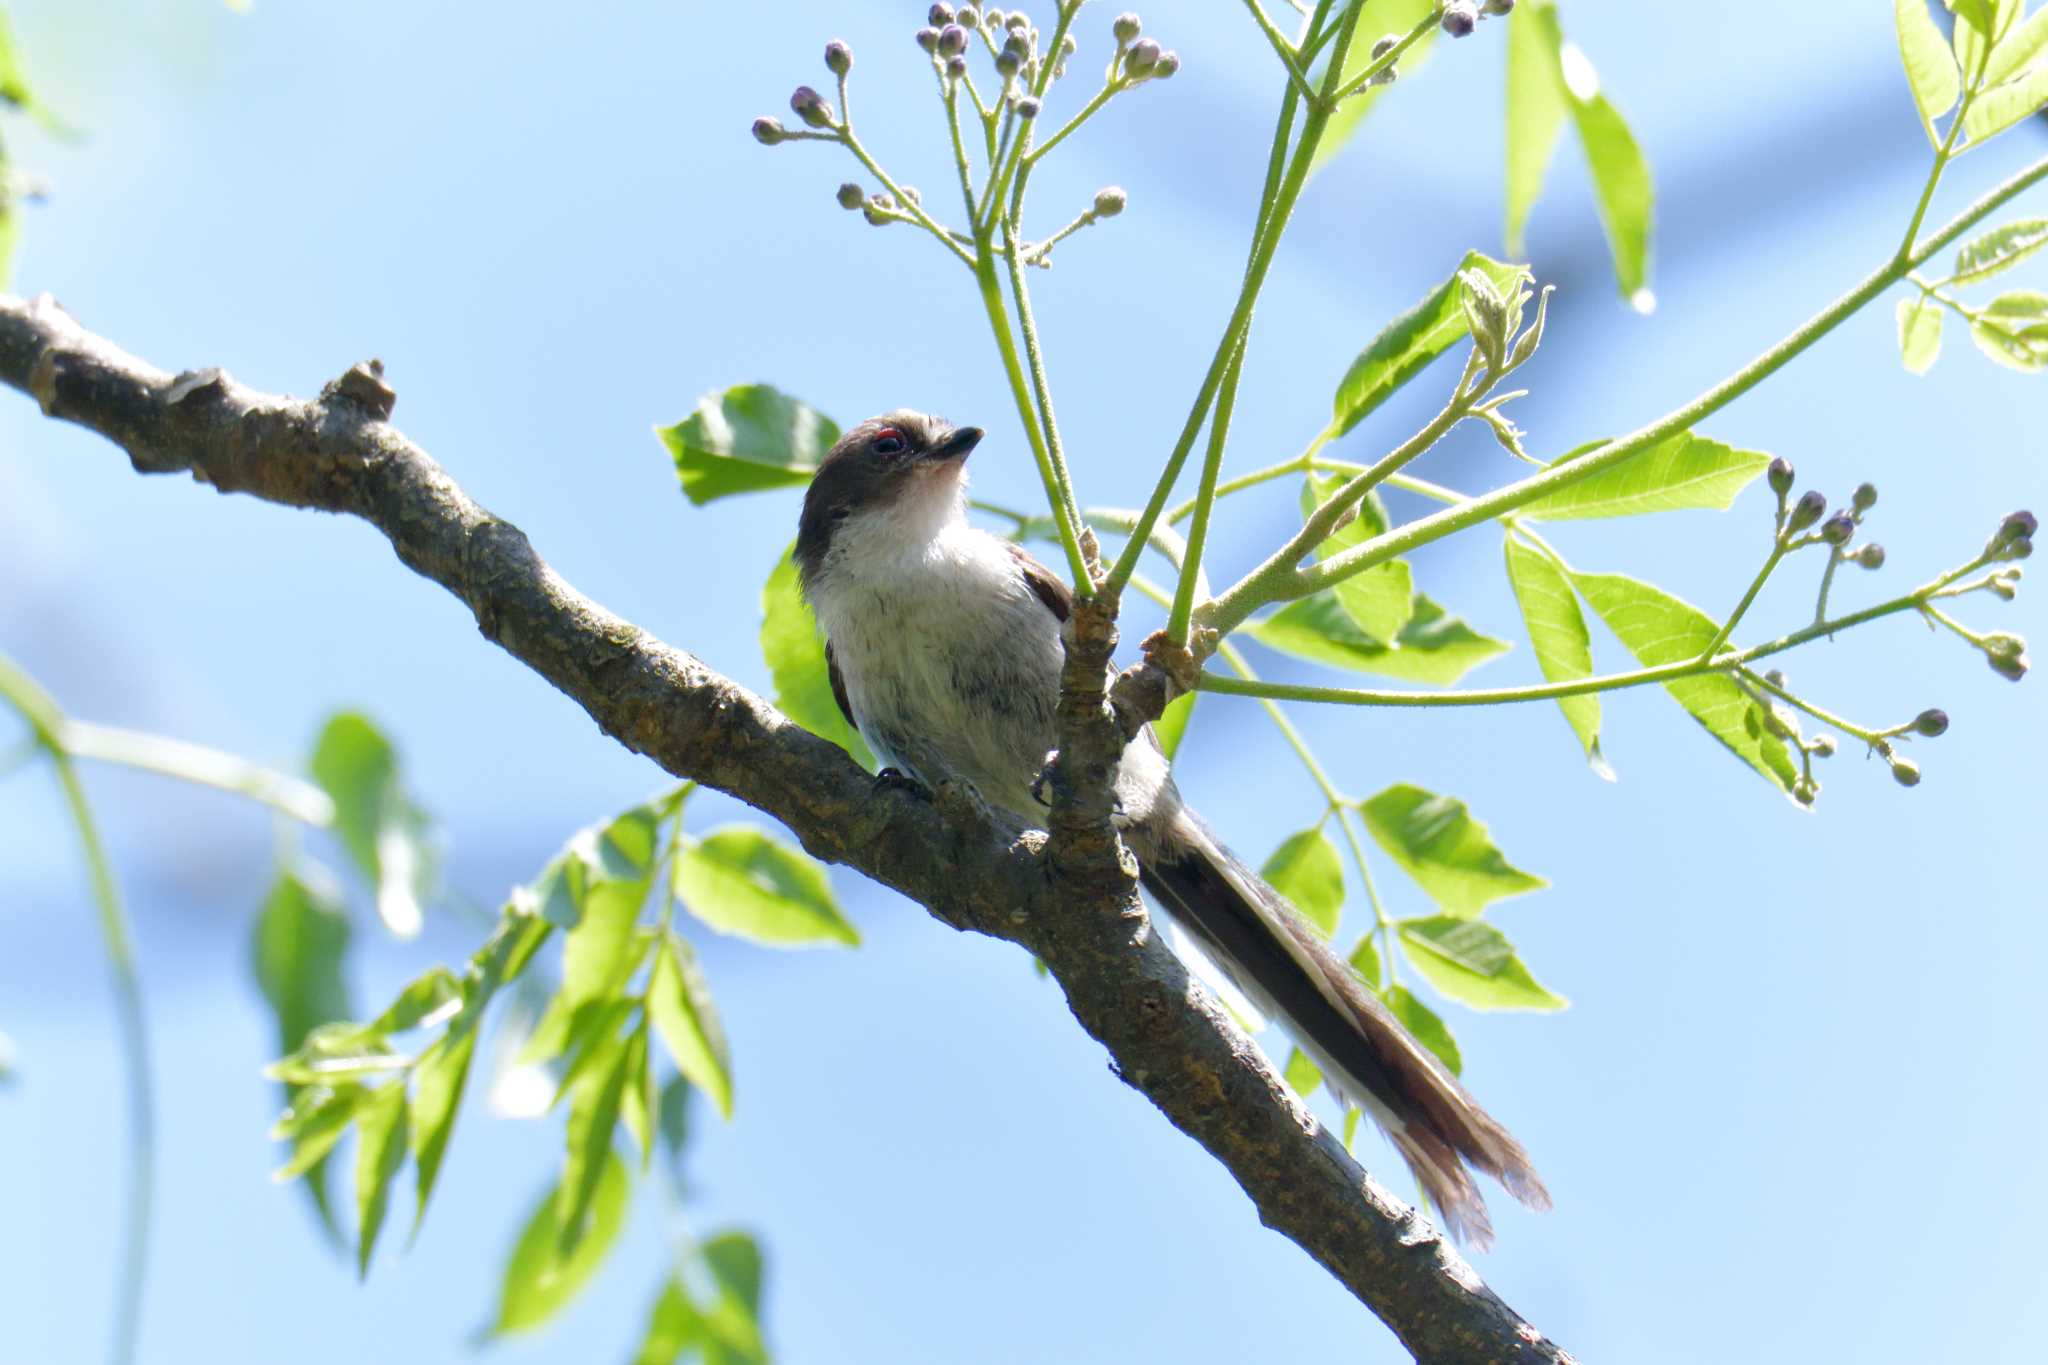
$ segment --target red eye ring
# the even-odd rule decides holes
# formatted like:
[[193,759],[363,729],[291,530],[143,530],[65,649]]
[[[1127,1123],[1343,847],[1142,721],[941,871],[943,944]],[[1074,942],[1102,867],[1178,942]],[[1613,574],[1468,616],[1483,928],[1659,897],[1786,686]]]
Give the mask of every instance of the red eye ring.
[[870,446],[876,453],[887,455],[899,453],[905,448],[906,442],[900,430],[893,427],[885,427],[877,432]]

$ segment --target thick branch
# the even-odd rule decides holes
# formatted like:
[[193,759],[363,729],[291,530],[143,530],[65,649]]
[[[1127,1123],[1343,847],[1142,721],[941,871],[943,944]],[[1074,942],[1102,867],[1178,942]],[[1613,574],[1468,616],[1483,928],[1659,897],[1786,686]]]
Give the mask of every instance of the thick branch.
[[[1044,834],[1004,827],[965,792],[943,788],[935,804],[882,792],[837,748],[802,729],[750,692],[587,599],[550,570],[518,529],[477,506],[426,454],[386,423],[394,400],[375,362],[351,370],[311,402],[253,392],[216,369],[169,376],[82,329],[46,296],[32,303],[0,295],[0,381],[33,395],[46,414],[107,436],[141,473],[186,473],[220,490],[360,517],[385,533],[402,562],[466,602],[484,635],[553,683],[619,741],[673,773],[723,790],[783,821],[815,856],[845,864],[917,901],[948,925],[1017,942],[1038,956],[1060,982],[1080,1023],[1110,1051],[1117,1073],[1218,1159],[1252,1198],[1263,1221],[1305,1248],[1427,1362],[1556,1362],[1570,1359],[1496,1297],[1424,1221],[1370,1179],[1288,1090],[1253,1043],[1232,1026],[1151,931],[1140,904],[1112,860],[1088,856],[1088,832],[1102,829],[1099,811],[1073,811],[1073,869],[1047,858]],[[1106,619],[1081,632],[1106,660],[1114,625]],[[1102,730],[1099,690],[1072,728]]]

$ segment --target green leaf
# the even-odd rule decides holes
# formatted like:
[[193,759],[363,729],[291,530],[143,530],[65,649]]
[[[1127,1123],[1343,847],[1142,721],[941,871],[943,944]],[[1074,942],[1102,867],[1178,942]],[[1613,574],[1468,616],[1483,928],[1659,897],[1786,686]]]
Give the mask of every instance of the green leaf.
[[1368,930],[1353,949],[1348,961],[1364,981],[1377,990],[1381,984],[1382,973],[1378,952],[1374,943],[1372,930]]
[[1911,374],[1924,375],[1932,368],[1939,356],[1943,317],[1942,306],[1925,296],[1899,299],[1896,312],[1902,364]]
[[733,1103],[731,1068],[726,1036],[709,991],[688,944],[671,932],[658,948],[647,994],[647,1010],[681,1076],[712,1099],[722,1116],[731,1118]]
[[[270,1131],[272,1139],[291,1142],[291,1158],[273,1173],[272,1180],[282,1183],[324,1169],[324,1160],[346,1131],[362,1101],[373,1092],[351,1083],[334,1087],[314,1086],[295,1087],[292,1104]],[[322,1211],[328,1212],[323,1200]]]
[[[281,871],[270,889],[254,928],[251,968],[275,1019],[278,1056],[296,1052],[317,1026],[351,1018],[353,1011],[342,968],[351,931],[345,911],[329,890],[290,871]],[[295,1159],[302,1148],[295,1147],[294,1176],[305,1173],[307,1194],[329,1236],[340,1235],[328,1197],[327,1168],[317,1154],[300,1166]],[[293,1108],[306,1092],[287,1084],[284,1099]],[[349,1115],[343,1112],[338,1123],[345,1125]]]
[[767,385],[740,385],[704,396],[690,417],[656,432],[672,455],[684,494],[699,507],[720,497],[805,484],[839,437],[839,428],[827,417]]
[[662,811],[653,803],[626,811],[609,822],[579,831],[521,899],[537,904],[551,921],[572,924],[564,942],[562,982],[519,1056],[522,1062],[541,1061],[558,1055],[567,1043],[579,1009],[587,1003],[608,998],[622,989],[639,962],[634,930],[653,878]]
[[575,1083],[566,1133],[567,1153],[558,1204],[557,1250],[560,1257],[569,1257],[590,1230],[592,1205],[607,1164],[613,1158],[613,1139],[620,1117],[628,1076],[629,1048],[614,1034],[603,1035],[592,1042],[597,1057]]
[[670,1178],[678,1185],[682,1184],[683,1161],[686,1154],[691,1125],[692,1087],[685,1077],[673,1077],[662,1087],[658,1102],[658,1132],[666,1153]]
[[1462,1057],[1454,1037],[1439,1016],[1404,987],[1397,984],[1389,987],[1383,997],[1389,1008],[1409,1032],[1443,1063],[1454,1077],[1462,1073]]
[[1348,432],[1422,370],[1468,334],[1468,324],[1459,300],[1457,274],[1472,267],[1480,270],[1505,294],[1511,294],[1530,277],[1526,267],[1497,262],[1477,252],[1468,252],[1456,270],[1417,305],[1392,321],[1355,359],[1336,390],[1329,433],[1333,438]]
[[1564,1008],[1569,1002],[1536,983],[1501,930],[1485,922],[1444,916],[1400,921],[1399,930],[1406,957],[1433,986],[1447,997],[1481,1010],[1518,1009],[1550,1011]]
[[1994,49],[1984,74],[1984,82],[1987,87],[1994,87],[2004,83],[2032,66],[2048,48],[2048,5],[2039,8],[2021,24],[2010,30]]
[[765,1365],[768,1356],[759,1331],[758,1318],[763,1271],[762,1256],[754,1240],[740,1232],[725,1232],[711,1238],[702,1248],[703,1259],[719,1292],[716,1302],[704,1311],[703,1320],[707,1338],[706,1358],[709,1365]]
[[1163,752],[1169,761],[1175,758],[1186,733],[1198,693],[1188,691],[1168,704],[1152,728]]
[[[1347,58],[1344,84],[1350,84],[1370,66],[1373,33],[1404,34],[1437,10],[1437,0],[1375,0],[1368,19],[1361,23]],[[1311,166],[1311,174],[1318,172],[1343,151],[1373,108],[1392,86],[1370,87],[1340,103],[1329,118]],[[1437,35],[1433,28],[1411,45],[1398,61],[1400,80],[1412,83],[1426,62]],[[1319,84],[1319,77],[1312,76],[1312,84]]]
[[359,1219],[358,1240],[358,1273],[365,1278],[388,1206],[390,1185],[404,1161],[407,1152],[408,1112],[405,1083],[398,1079],[367,1095],[355,1110],[355,1122],[358,1136],[355,1183]]
[[839,745],[871,772],[876,765],[870,751],[839,708],[832,691],[824,651],[824,640],[800,591],[797,569],[789,551],[784,551],[762,592],[763,620],[760,635],[761,648],[774,683],[776,707],[806,729]]
[[858,945],[860,935],[839,911],[823,866],[797,849],[754,827],[726,826],[699,839],[685,838],[677,850],[674,871],[675,892],[693,914],[718,931],[772,946],[836,943]]
[[[2033,218],[2008,223],[1978,237],[1958,250],[1953,272],[1948,283],[1959,285],[1974,283],[2003,272],[2048,245],[2048,218]],[[2044,8],[2037,17],[2048,17],[2048,8]]]
[[495,1320],[488,1333],[493,1336],[529,1331],[552,1319],[583,1287],[611,1249],[623,1224],[627,1205],[628,1175],[617,1155],[608,1153],[601,1165],[584,1235],[571,1255],[557,1255],[558,1204],[561,1198],[560,1186],[550,1191],[526,1221],[504,1272]]
[[1972,338],[1984,353],[2002,365],[2028,373],[2038,372],[2048,367],[2048,295],[2033,291],[2008,291],[1995,298],[1971,319]]
[[653,1158],[659,1119],[656,1109],[657,1092],[652,1082],[648,1014],[643,1010],[638,1023],[626,1040],[623,1066],[625,1081],[621,1104],[621,1117],[642,1153],[642,1170],[650,1169]]
[[1321,1085],[1322,1077],[1319,1068],[1298,1046],[1291,1050],[1282,1075],[1290,1087],[1303,1099],[1310,1098]]
[[1526,3],[1510,17],[1507,45],[1506,105],[1507,112],[1506,245],[1509,255],[1523,255],[1525,223],[1543,187],[1568,108],[1558,68],[1562,37],[1554,5]]
[[[1508,535],[1504,542],[1508,577],[1523,615],[1533,650],[1545,679],[1554,683],[1574,681],[1592,676],[1590,635],[1576,597],[1562,569],[1545,554]],[[1558,706],[1579,741],[1589,764],[1597,774],[1611,781],[1615,775],[1604,759],[1600,745],[1601,703],[1596,693],[1558,698]]]
[[1275,614],[1246,624],[1245,632],[1269,648],[1299,658],[1356,671],[1433,685],[1453,685],[1473,668],[1508,650],[1509,645],[1473,632],[1463,621],[1449,616],[1427,595],[1415,595],[1411,618],[1391,648],[1361,631],[1330,593],[1318,593],[1292,603]]
[[[1603,96],[1596,94],[1589,98],[1571,97],[1571,109],[1594,182],[1596,202],[1609,243],[1620,292],[1640,311],[1648,312],[1651,302],[1647,294],[1653,202],[1653,187],[1649,168],[1637,141],[1619,111]],[[1566,58],[1567,93],[1571,95],[1569,54]]]
[[[1376,640],[1393,639],[1413,615],[1413,589],[1409,564],[1397,558],[1336,583],[1330,591],[1361,631]],[[1375,491],[1357,504],[1353,517],[1316,547],[1317,560],[1324,560],[1386,531],[1389,521]],[[1302,513],[1305,521],[1348,480],[1340,476],[1311,476],[1305,480],[1301,495]]]
[[1545,880],[1514,867],[1493,843],[1486,826],[1471,817],[1464,803],[1408,784],[1396,784],[1357,805],[1373,838],[1448,915],[1464,919],[1479,916],[1491,902],[1546,887]]
[[1328,938],[1335,933],[1344,899],[1342,864],[1338,852],[1320,828],[1301,831],[1285,840],[1263,865],[1260,875]]
[[[1738,494],[1769,466],[1769,454],[1741,449],[1682,431],[1580,481],[1547,494],[1522,508],[1520,516],[1545,521],[1619,517],[1686,509],[1726,510]],[[1559,458],[1553,469],[1607,443],[1597,441]]]
[[428,1203],[440,1171],[460,1105],[477,1040],[477,1030],[473,1026],[455,1028],[424,1053],[415,1068],[415,1089],[411,1125],[416,1171],[416,1207],[414,1235],[423,1222]]
[[1954,57],[1927,9],[1926,0],[1895,0],[1895,22],[1903,65],[1928,142],[1938,150],[1942,142],[1934,127],[1934,121],[1949,111],[1961,96],[1961,81]]
[[1964,130],[1970,139],[1970,145],[1975,146],[2005,131],[2048,105],[2048,62],[2031,68],[2010,81],[1982,92],[1974,98],[1963,116]]
[[764,1271],[762,1254],[752,1238],[743,1233],[724,1232],[704,1243],[703,1252],[707,1265],[718,1284],[733,1295],[752,1312],[759,1308]]
[[[1642,665],[1653,667],[1698,658],[1718,633],[1718,625],[1697,608],[1653,586],[1625,576],[1572,573],[1572,580],[1579,593]],[[1704,728],[1756,771],[1788,794],[1799,775],[1784,743],[1763,729],[1760,706],[1728,676],[1716,673],[1687,676],[1664,684],[1667,690]]]
[[310,770],[336,804],[335,830],[353,862],[374,888],[377,913],[392,933],[406,939],[420,932],[423,904],[433,897],[436,872],[430,820],[404,792],[394,747],[373,722],[361,714],[345,712],[331,717],[317,740]]
[[634,1365],[675,1365],[686,1349],[699,1344],[704,1330],[701,1318],[682,1280],[672,1277],[665,1284],[650,1313],[648,1324],[634,1359]]
[[446,967],[435,967],[409,983],[386,1009],[368,1026],[370,1033],[384,1037],[435,1024],[446,1018],[449,1005],[460,1007],[462,995],[460,983]]

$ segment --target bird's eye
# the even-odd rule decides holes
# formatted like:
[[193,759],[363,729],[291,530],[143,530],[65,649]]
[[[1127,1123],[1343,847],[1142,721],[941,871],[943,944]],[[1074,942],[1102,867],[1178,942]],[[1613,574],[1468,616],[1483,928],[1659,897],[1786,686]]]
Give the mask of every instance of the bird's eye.
[[898,429],[891,427],[879,431],[870,446],[874,453],[887,456],[901,453],[906,447],[906,442],[902,434]]

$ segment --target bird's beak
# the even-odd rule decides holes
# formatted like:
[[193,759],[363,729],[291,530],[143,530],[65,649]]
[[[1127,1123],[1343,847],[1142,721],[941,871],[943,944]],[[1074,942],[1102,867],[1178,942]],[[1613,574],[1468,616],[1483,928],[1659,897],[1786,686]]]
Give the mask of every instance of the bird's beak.
[[954,461],[963,459],[974,450],[984,434],[981,428],[969,426],[953,429],[945,438],[932,446],[926,452],[926,459],[938,461]]

